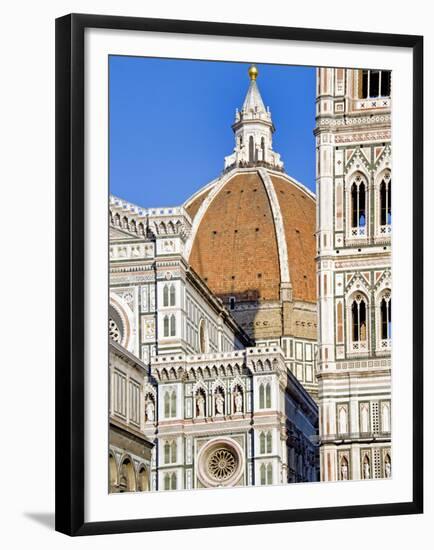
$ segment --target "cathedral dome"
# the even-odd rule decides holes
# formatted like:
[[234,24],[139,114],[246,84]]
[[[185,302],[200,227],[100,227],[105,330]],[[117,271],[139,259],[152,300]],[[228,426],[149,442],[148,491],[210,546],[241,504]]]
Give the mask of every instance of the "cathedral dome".
[[282,291],[289,293],[289,300],[316,303],[315,258],[316,253],[315,230],[316,219],[315,197],[311,192],[282,172],[259,166],[248,168],[235,168],[209,184],[188,200],[184,205],[193,222],[191,237],[187,246],[188,262],[204,280],[210,289],[227,304],[234,297],[237,304],[244,302],[278,301],[282,299]]

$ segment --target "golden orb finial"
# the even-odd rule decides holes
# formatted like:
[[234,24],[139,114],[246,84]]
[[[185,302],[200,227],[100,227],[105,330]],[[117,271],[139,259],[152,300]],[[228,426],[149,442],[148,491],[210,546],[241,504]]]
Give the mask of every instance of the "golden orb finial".
[[259,72],[256,66],[252,64],[249,69],[248,73],[251,80],[256,80],[258,76]]

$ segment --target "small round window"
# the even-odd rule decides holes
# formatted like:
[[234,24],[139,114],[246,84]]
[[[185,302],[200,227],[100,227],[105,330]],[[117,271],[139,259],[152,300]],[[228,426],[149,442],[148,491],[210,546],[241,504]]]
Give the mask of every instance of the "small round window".
[[123,337],[123,324],[119,314],[111,305],[109,311],[109,336],[111,340],[118,343],[122,343]]

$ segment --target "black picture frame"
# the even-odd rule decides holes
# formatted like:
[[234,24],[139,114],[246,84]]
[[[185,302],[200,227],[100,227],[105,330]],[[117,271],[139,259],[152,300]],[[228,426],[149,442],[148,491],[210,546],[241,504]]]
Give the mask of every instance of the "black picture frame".
[[[56,530],[71,536],[225,526],[365,517],[423,513],[423,505],[423,226],[423,36],[418,36],[236,24],[80,14],[70,14],[56,20],[56,276]],[[227,514],[127,520],[86,523],[84,499],[85,480],[84,347],[84,302],[85,296],[84,273],[85,262],[84,251],[85,235],[84,212],[84,57],[85,53],[84,34],[86,28],[95,28],[255,38],[370,45],[411,48],[413,53],[413,339],[413,497],[410,502]]]

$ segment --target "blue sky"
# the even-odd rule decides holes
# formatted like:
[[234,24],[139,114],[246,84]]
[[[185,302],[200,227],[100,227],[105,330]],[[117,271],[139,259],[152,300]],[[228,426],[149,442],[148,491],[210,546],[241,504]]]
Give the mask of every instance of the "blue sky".
[[[223,168],[224,157],[232,152],[234,145],[232,128],[236,107],[241,108],[249,83],[248,70],[249,64],[236,63],[112,56],[109,60],[110,67],[110,192],[142,207],[173,206],[181,204],[197,190],[219,175]],[[287,173],[315,191],[315,152],[313,132],[315,121],[315,69],[310,67],[298,67],[257,64],[259,70],[258,85],[265,104],[270,107],[276,131],[273,138],[273,149],[281,155]]]

